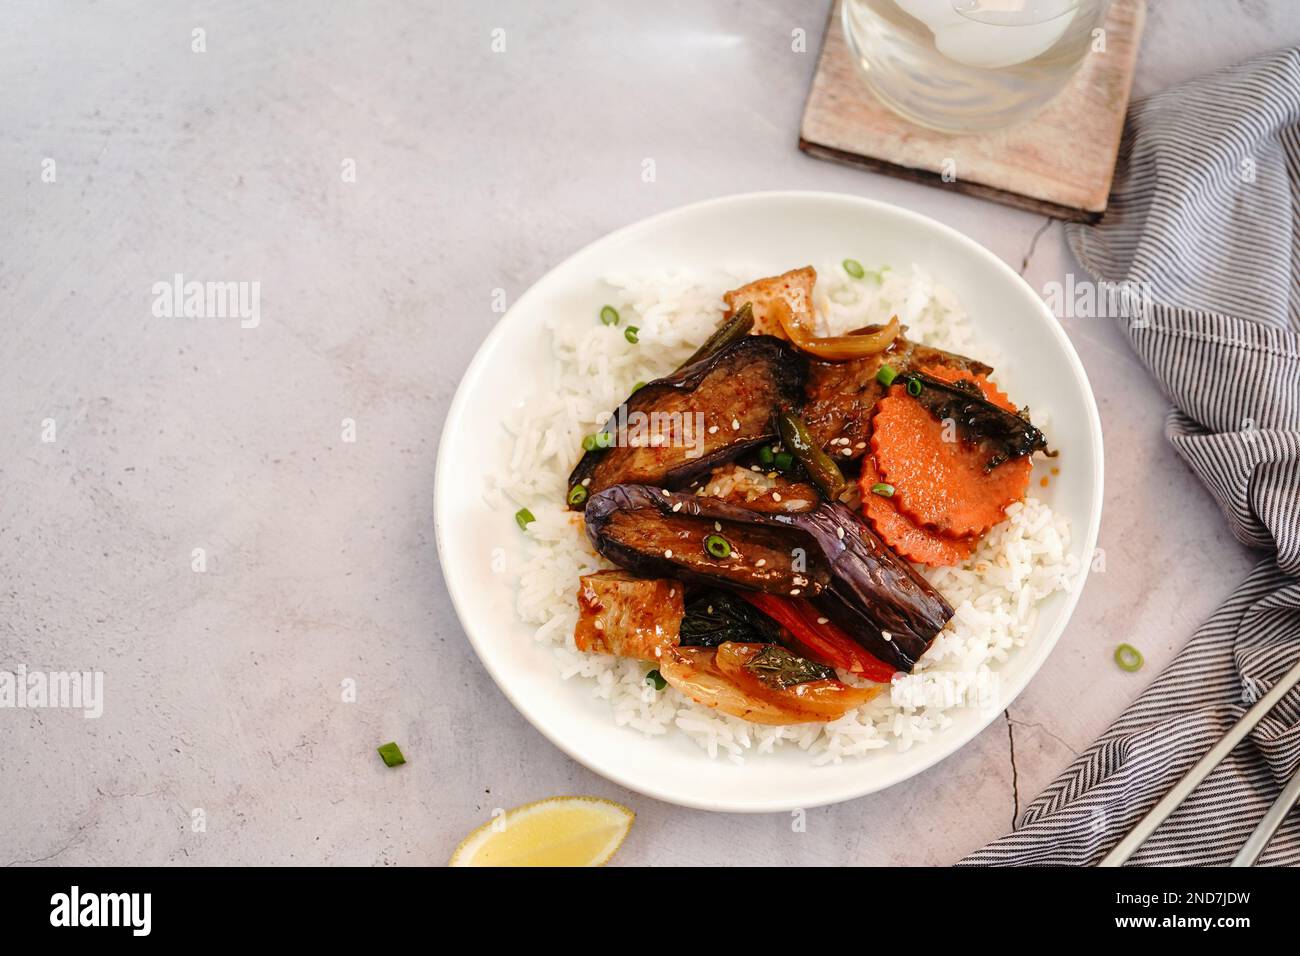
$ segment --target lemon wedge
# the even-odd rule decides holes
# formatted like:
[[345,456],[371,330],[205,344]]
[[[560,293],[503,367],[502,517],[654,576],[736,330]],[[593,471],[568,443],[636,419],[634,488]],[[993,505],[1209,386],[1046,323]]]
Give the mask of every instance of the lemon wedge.
[[601,798],[568,796],[551,798],[516,807],[474,831],[460,843],[449,862],[450,866],[496,867],[501,866],[599,866],[605,864],[620,847],[634,820],[636,813],[624,806]]

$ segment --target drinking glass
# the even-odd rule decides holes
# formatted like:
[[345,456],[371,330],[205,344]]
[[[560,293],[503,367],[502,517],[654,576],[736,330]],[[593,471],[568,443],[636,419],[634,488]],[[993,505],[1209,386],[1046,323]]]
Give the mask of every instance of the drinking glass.
[[1105,51],[1105,36],[1102,27],[1109,0],[843,0],[843,31],[868,85],[882,102],[911,122],[952,134],[1005,128],[1032,115],[1048,104],[1073,76],[1090,50]]

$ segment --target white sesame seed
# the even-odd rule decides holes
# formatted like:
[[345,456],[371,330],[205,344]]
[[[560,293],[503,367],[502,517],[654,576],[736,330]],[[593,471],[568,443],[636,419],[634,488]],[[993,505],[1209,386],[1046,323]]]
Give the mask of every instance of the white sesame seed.
[[852,456],[852,449],[848,448],[843,448],[841,451],[842,455],[847,456]]
[[845,531],[843,527],[837,526],[837,534],[840,539],[843,539],[845,536]]
[[670,548],[664,551],[664,557],[670,560],[673,556],[673,552]]
[[762,567],[766,565],[766,559],[759,559],[755,562],[757,567]]
[[828,618],[824,617],[817,617],[817,623],[823,625],[828,623]]
[[600,630],[604,630],[604,623],[601,619],[597,619],[594,624],[595,629]]
[[772,498],[774,502],[780,502],[782,499],[779,493],[774,491],[772,494]]
[[732,423],[732,430],[739,430],[741,426],[739,420],[733,418]]
[[708,434],[716,434],[720,428],[716,425],[708,427]]
[[792,588],[789,592],[791,596],[797,596],[801,593],[799,588]]
[[662,495],[667,498],[671,496],[671,492],[666,489],[661,489]]
[[854,447],[859,450],[866,449],[866,442],[859,441]]
[[673,505],[671,509],[674,513],[680,511],[683,505],[683,502],[678,502]]
[[583,479],[581,483],[583,487],[588,487],[592,479],[589,477]]
[[885,641],[892,641],[892,636],[891,632],[887,631],[882,631],[882,636]]
[[716,521],[714,523],[715,532],[716,531],[720,532],[722,529],[721,523]]

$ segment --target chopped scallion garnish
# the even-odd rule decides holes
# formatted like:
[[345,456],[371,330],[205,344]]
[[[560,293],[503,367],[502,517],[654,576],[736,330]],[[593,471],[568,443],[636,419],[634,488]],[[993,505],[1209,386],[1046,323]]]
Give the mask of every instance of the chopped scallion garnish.
[[764,445],[759,448],[758,455],[759,462],[763,465],[769,467],[774,464],[775,456],[772,446]]
[[854,278],[861,279],[865,274],[865,270],[861,263],[853,259],[844,259],[842,265],[846,272]]
[[732,552],[732,546],[725,538],[717,534],[709,534],[704,541],[704,546],[707,553],[715,558],[724,559],[730,556]]
[[515,519],[521,530],[525,530],[530,523],[536,520],[534,514],[526,507],[518,510],[515,515]]
[[879,482],[872,485],[870,489],[872,493],[885,497],[891,497],[895,494],[895,489],[893,485],[887,483]]
[[624,336],[627,341],[632,344],[636,344],[638,341],[638,336],[637,334],[639,331],[638,327],[630,326],[624,330]]
[[776,468],[780,471],[784,472],[788,471],[793,467],[794,461],[794,457],[792,453],[783,451],[774,455],[774,463]]
[[645,682],[653,684],[657,691],[661,691],[667,686],[667,682],[663,677],[658,669],[653,669],[646,674]]
[[644,381],[639,381],[633,385],[632,392],[634,393],[644,387],[647,383]]
[[405,759],[398,745],[394,741],[378,747],[377,750],[387,767],[393,767],[406,763]]
[[1124,643],[1116,648],[1114,656],[1116,662],[1121,669],[1127,672],[1134,672],[1140,669],[1144,663],[1143,654],[1130,644]]
[[588,434],[582,440],[582,446],[584,450],[589,452],[594,450],[597,446],[597,437],[593,434]]
[[600,319],[603,324],[608,325],[617,325],[621,319],[618,311],[610,305],[605,305],[600,311]]
[[883,364],[876,374],[876,379],[878,383],[885,387],[889,387],[898,375],[897,371],[891,365]]
[[907,391],[910,396],[915,397],[920,396],[923,390],[923,385],[919,378],[912,377],[907,381]]
[[584,486],[580,484],[574,486],[570,491],[567,498],[569,504],[573,506],[578,506],[583,504],[586,500],[588,496],[588,489]]

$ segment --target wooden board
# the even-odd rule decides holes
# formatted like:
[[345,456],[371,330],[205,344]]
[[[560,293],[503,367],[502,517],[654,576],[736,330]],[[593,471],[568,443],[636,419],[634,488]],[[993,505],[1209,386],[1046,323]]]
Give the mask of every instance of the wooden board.
[[[1091,53],[1070,83],[1045,110],[1021,124],[991,133],[958,135],[941,133],[914,125],[885,107],[868,88],[843,36],[840,0],[833,7],[820,59],[804,112],[799,147],[811,155],[948,188],[1032,211],[1076,221],[1096,221],[1106,208],[1145,15],[1145,0],[1114,0],[1105,23],[1106,53]],[[956,166],[955,179],[943,180],[944,162],[950,158]]]

